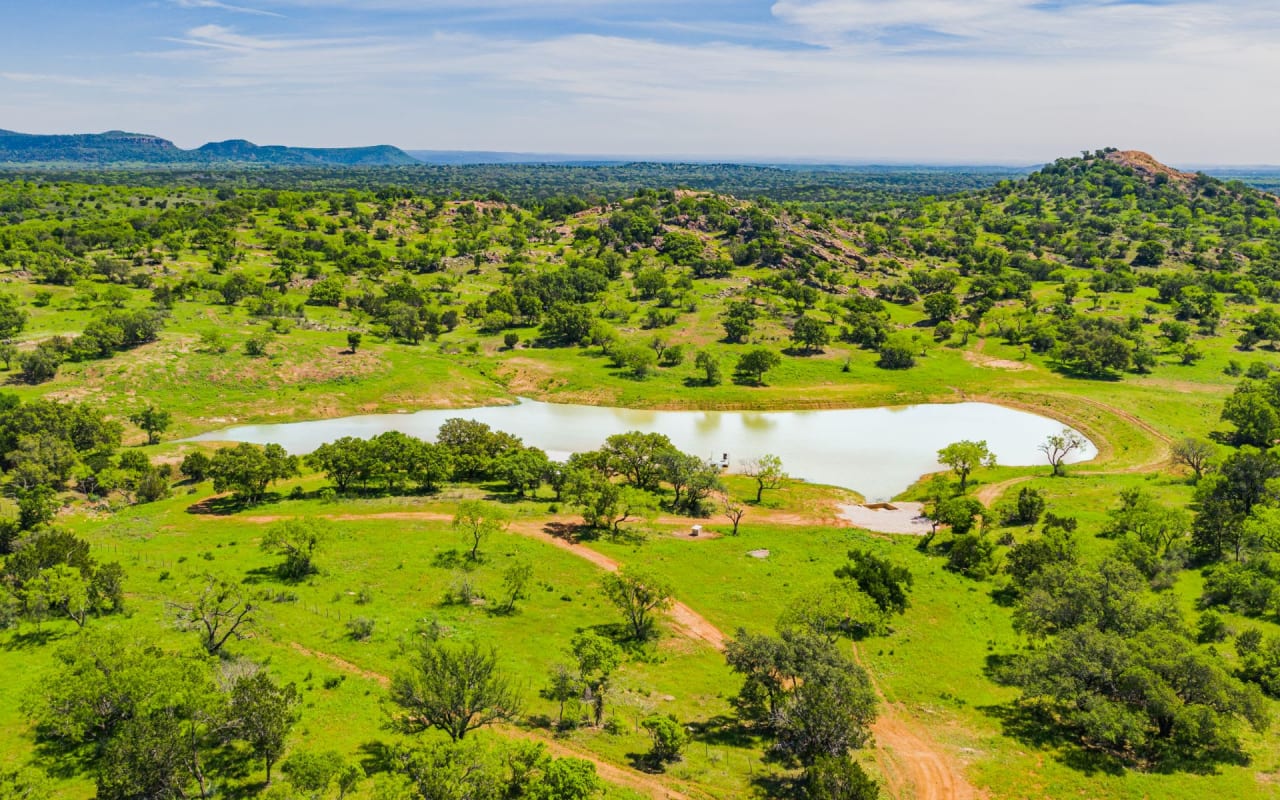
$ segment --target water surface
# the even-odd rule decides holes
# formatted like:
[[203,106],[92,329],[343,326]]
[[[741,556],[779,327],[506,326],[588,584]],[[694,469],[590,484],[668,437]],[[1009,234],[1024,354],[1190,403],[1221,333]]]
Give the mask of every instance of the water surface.
[[[321,444],[346,436],[367,438],[392,429],[432,441],[441,423],[452,417],[474,419],[515,435],[563,460],[569,453],[597,449],[609,435],[634,430],[665,433],[680,450],[718,461],[726,455],[733,470],[744,460],[766,454],[778,454],[790,475],[812,482],[841,486],[860,492],[870,500],[886,500],[904,490],[921,475],[942,468],[936,461],[937,449],[960,439],[985,440],[1001,464],[1019,466],[1048,463],[1036,446],[1065,427],[1059,422],[1035,414],[984,403],[935,404],[900,407],[799,411],[655,411],[521,401],[517,405],[359,416],[295,423],[241,426],[199,435],[194,440],[278,443],[294,454],[308,453]],[[1071,461],[1088,460],[1097,454],[1091,443],[1072,455]]]

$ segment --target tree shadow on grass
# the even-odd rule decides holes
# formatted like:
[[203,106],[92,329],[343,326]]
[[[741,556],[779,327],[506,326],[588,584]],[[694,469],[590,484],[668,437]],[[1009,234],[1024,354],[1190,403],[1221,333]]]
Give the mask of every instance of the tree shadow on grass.
[[582,524],[559,522],[553,521],[544,526],[543,531],[555,538],[560,539],[571,544],[575,544],[585,541],[593,541],[599,538],[599,531]]
[[795,777],[775,772],[762,772],[758,774],[752,774],[749,780],[759,791],[760,796],[772,798],[800,798],[804,796],[801,780]]
[[43,647],[52,642],[66,638],[67,634],[63,631],[52,629],[42,629],[24,632],[16,632],[10,636],[3,646],[5,650],[12,651]]
[[1110,754],[1089,748],[1081,743],[1079,736],[1057,724],[1042,711],[1015,703],[977,707],[978,711],[1000,722],[1003,734],[1012,738],[1026,746],[1041,751],[1052,751],[1052,757],[1060,763],[1087,776],[1102,774],[1110,776],[1122,776],[1126,770],[1124,762]]
[[81,776],[89,775],[94,765],[95,751],[93,747],[70,748],[62,746],[58,741],[45,737],[37,730],[37,739],[34,749],[32,764],[52,778],[60,780],[68,780]]
[[748,748],[758,747],[764,740],[764,736],[759,732],[745,725],[738,718],[726,715],[717,715],[706,720],[690,722],[688,726],[692,731],[692,735],[698,742],[714,746]]
[[632,769],[646,774],[659,775],[665,773],[665,763],[653,758],[647,753],[640,753],[630,752],[625,754],[626,761]]
[[361,766],[367,775],[390,772],[394,769],[393,748],[385,742],[378,740],[373,740],[361,744],[357,749]]
[[470,559],[467,554],[456,548],[451,548],[435,554],[432,559],[432,566],[437,568],[454,570],[471,571],[480,563],[480,559],[474,560]]
[[280,494],[272,492],[266,494],[256,503],[250,503],[233,495],[222,495],[210,497],[193,504],[186,509],[188,514],[225,516],[235,514],[248,509],[277,502],[282,498]]

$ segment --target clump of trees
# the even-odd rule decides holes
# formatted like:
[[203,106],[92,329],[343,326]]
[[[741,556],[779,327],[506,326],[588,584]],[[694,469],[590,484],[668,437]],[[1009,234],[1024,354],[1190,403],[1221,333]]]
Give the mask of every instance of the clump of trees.
[[38,683],[25,708],[36,721],[38,738],[61,754],[88,764],[96,780],[99,797],[120,799],[147,796],[209,796],[217,783],[239,773],[253,761],[263,766],[268,782],[298,716],[299,695],[293,684],[280,684],[256,665],[171,653],[144,638],[89,632],[58,652],[58,666]]
[[268,444],[262,447],[248,443],[242,443],[232,447],[219,449],[213,455],[205,472],[213,481],[213,487],[216,492],[232,492],[238,501],[248,504],[261,503],[270,484],[299,475],[298,457],[290,455],[279,444]]
[[0,538],[0,630],[28,621],[38,628],[49,618],[69,619],[82,629],[91,618],[121,612],[124,608],[124,570],[117,562],[101,563],[93,556],[89,543],[68,531],[45,526],[14,539]]
[[1242,747],[1238,732],[1242,725],[1260,731],[1269,725],[1268,713],[1260,691],[1235,677],[1214,654],[1197,648],[1179,612],[1168,604],[1150,602],[1144,594],[1148,582],[1133,564],[1113,556],[1094,566],[1078,564],[1069,548],[1042,547],[1041,563],[1034,566],[1021,560],[1016,575],[1021,596],[1015,611],[1015,625],[1039,644],[1036,649],[1017,657],[1008,678],[1022,689],[1021,705],[1048,724],[1073,732],[1086,746],[1106,752],[1119,761],[1146,768],[1191,765],[1239,757]]

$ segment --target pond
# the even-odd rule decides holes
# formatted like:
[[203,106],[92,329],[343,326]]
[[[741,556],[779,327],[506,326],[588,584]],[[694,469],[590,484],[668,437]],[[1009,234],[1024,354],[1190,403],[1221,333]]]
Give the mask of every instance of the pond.
[[[986,403],[933,404],[899,407],[765,412],[743,411],[656,411],[545,403],[521,399],[516,405],[358,416],[294,423],[240,426],[199,435],[192,440],[278,443],[294,454],[306,454],[321,444],[346,436],[367,438],[392,429],[432,441],[440,424],[452,417],[473,419],[514,435],[562,460],[570,453],[598,448],[609,435],[635,430],[666,434],[679,449],[720,462],[727,455],[732,471],[744,460],[767,454],[777,454],[792,477],[853,489],[871,500],[887,500],[904,490],[922,474],[943,468],[936,462],[937,449],[960,439],[985,440],[1001,464],[1015,466],[1048,463],[1036,446],[1065,428],[1062,423],[1035,414]],[[1097,454],[1091,443],[1068,460],[1087,461]]]

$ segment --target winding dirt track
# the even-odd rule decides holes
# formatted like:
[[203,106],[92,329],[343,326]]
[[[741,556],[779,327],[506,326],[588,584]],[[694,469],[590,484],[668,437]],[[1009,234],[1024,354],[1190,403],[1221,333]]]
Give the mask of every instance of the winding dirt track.
[[[880,715],[872,727],[877,747],[877,759],[884,774],[887,794],[896,800],[974,800],[981,796],[964,777],[959,765],[910,722],[900,704],[882,702]],[[656,800],[690,800],[687,796],[663,784],[651,776],[602,760],[585,749],[532,732],[505,726],[499,729],[504,735],[541,742],[557,755],[578,757],[591,760],[604,780],[631,789]],[[508,531],[540,541],[575,555],[606,571],[614,572],[622,568],[619,562],[590,548],[548,533],[543,523],[521,520],[511,525]],[[729,637],[685,603],[676,602],[667,611],[673,627],[685,637],[698,640],[722,652]],[[326,518],[342,521],[383,519],[451,521],[452,515],[436,512],[391,512],[363,515],[330,515]],[[374,680],[385,686],[390,682],[386,676],[365,670],[336,656],[308,649],[297,643],[290,644],[297,652],[326,661],[344,671]],[[278,516],[241,516],[238,520],[253,523],[272,523],[283,518]],[[883,695],[877,683],[876,690],[883,700]],[[816,524],[811,520],[794,524]]]
[[[600,777],[607,782],[627,788],[655,800],[691,800],[688,796],[666,786],[656,779],[644,773],[604,761],[589,751],[566,742],[541,734],[507,725],[495,726],[495,731],[508,738],[518,739],[544,744],[549,752],[558,757],[573,757],[588,760],[594,764]],[[335,655],[309,649],[296,642],[290,642],[290,648],[305,656],[325,661],[342,671],[375,681],[385,688],[390,685],[390,679],[385,675],[364,669]]]

